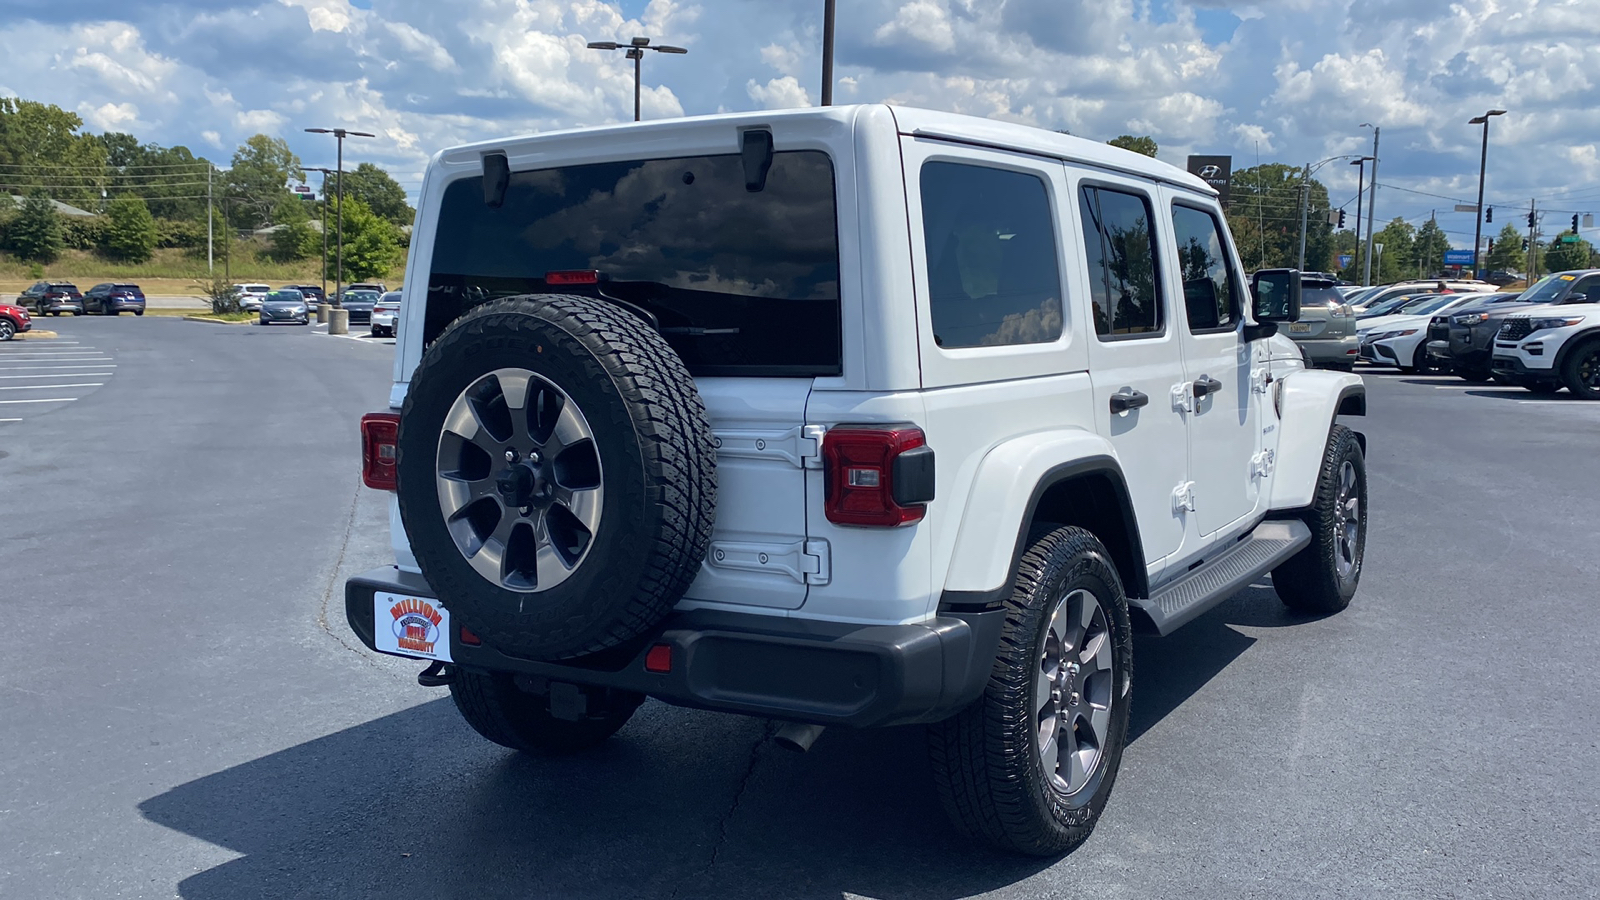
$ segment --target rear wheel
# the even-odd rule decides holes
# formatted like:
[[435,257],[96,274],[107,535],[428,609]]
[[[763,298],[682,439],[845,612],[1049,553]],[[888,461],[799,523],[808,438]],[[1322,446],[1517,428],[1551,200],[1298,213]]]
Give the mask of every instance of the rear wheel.
[[10,319],[0,318],[0,341],[8,341],[12,340],[16,331],[15,326]]
[[930,757],[942,803],[957,829],[1007,850],[1034,855],[1057,856],[1088,838],[1108,800],[1120,763],[1127,732],[1131,681],[1131,628],[1121,582],[1102,543],[1084,528],[1068,527],[1046,533],[1032,544],[1020,563],[991,677],[983,696],[962,712],[929,728]]
[[511,674],[457,670],[450,686],[452,699],[464,720],[484,738],[508,748],[535,755],[560,755],[582,751],[598,745],[623,727],[644,699],[642,694],[617,691],[590,694],[590,713],[577,720],[559,719],[550,713],[548,696],[525,692],[519,688]]
[[1570,392],[1576,396],[1586,400],[1600,400],[1600,340],[1591,340],[1571,351],[1563,366],[1562,373],[1563,382]]
[[1346,609],[1357,590],[1364,559],[1367,494],[1363,453],[1353,431],[1339,424],[1331,428],[1312,506],[1303,516],[1312,533],[1311,543],[1272,572],[1274,590],[1285,605],[1301,612],[1328,614]]

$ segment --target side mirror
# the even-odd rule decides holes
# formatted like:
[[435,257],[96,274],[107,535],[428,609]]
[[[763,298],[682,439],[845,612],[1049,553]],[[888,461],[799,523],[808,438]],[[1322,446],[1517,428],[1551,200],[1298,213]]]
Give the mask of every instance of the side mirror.
[[1259,323],[1295,322],[1299,319],[1301,304],[1301,276],[1297,269],[1264,269],[1258,271],[1252,276],[1251,285],[1254,319]]

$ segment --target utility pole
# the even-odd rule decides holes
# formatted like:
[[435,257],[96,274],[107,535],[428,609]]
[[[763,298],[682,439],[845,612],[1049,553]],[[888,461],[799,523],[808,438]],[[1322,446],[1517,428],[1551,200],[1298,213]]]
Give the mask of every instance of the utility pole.
[[1536,198],[1530,198],[1528,254],[1527,255],[1528,269],[1527,281],[1530,285],[1537,279],[1538,249],[1538,240]]
[[208,163],[208,182],[207,186],[208,216],[208,276],[214,276],[213,227],[213,215],[212,176],[215,168]]
[[1298,269],[1304,270],[1309,199],[1309,183],[1311,168],[1308,162],[1304,169],[1303,179],[1300,188],[1300,229],[1299,236]]
[[822,60],[822,73],[821,106],[832,106],[833,80],[833,55],[835,28],[835,14],[836,0],[825,0],[824,9]]
[[328,303],[326,288],[328,238],[326,226],[328,201],[327,192],[329,176],[335,174],[335,170],[319,167],[307,167],[304,171],[315,171],[323,174],[321,219],[322,225],[321,287],[323,294],[323,302]]
[[1355,248],[1357,259],[1361,254],[1362,211],[1365,188],[1364,178],[1366,157],[1361,157],[1349,163],[1358,166],[1358,185],[1357,208],[1355,220]]
[[1372,158],[1373,168],[1373,175],[1371,185],[1371,195],[1367,210],[1367,219],[1366,256],[1363,268],[1363,286],[1372,285],[1371,277],[1374,236],[1374,223],[1376,199],[1376,193],[1378,186],[1378,153],[1380,128],[1374,125],[1374,138]]

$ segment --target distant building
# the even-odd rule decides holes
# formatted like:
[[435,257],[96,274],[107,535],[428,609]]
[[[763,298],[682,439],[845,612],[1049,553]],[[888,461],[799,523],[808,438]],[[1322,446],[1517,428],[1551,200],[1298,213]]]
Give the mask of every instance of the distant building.
[[[49,201],[57,213],[67,216],[76,217],[93,217],[98,214],[54,200]],[[19,195],[11,195],[13,201],[19,207],[25,202],[26,198]]]

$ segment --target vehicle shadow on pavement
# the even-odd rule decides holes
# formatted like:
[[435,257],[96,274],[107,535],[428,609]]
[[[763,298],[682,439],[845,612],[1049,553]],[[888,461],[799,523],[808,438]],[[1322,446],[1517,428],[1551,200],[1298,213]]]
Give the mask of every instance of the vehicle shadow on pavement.
[[[532,759],[487,743],[466,729],[448,699],[439,699],[268,755],[169,790],[139,806],[148,820],[243,855],[184,879],[176,890],[190,900],[232,900],[243,897],[694,897],[698,896],[952,898],[993,891],[1029,878],[1060,860],[1019,858],[990,851],[952,831],[934,793],[921,727],[828,731],[807,755],[779,750],[765,721],[648,704],[618,736],[585,756]],[[1137,636],[1138,679],[1129,741],[1155,726],[1256,642],[1229,625],[1295,625],[1269,591],[1250,589],[1170,637]]]

